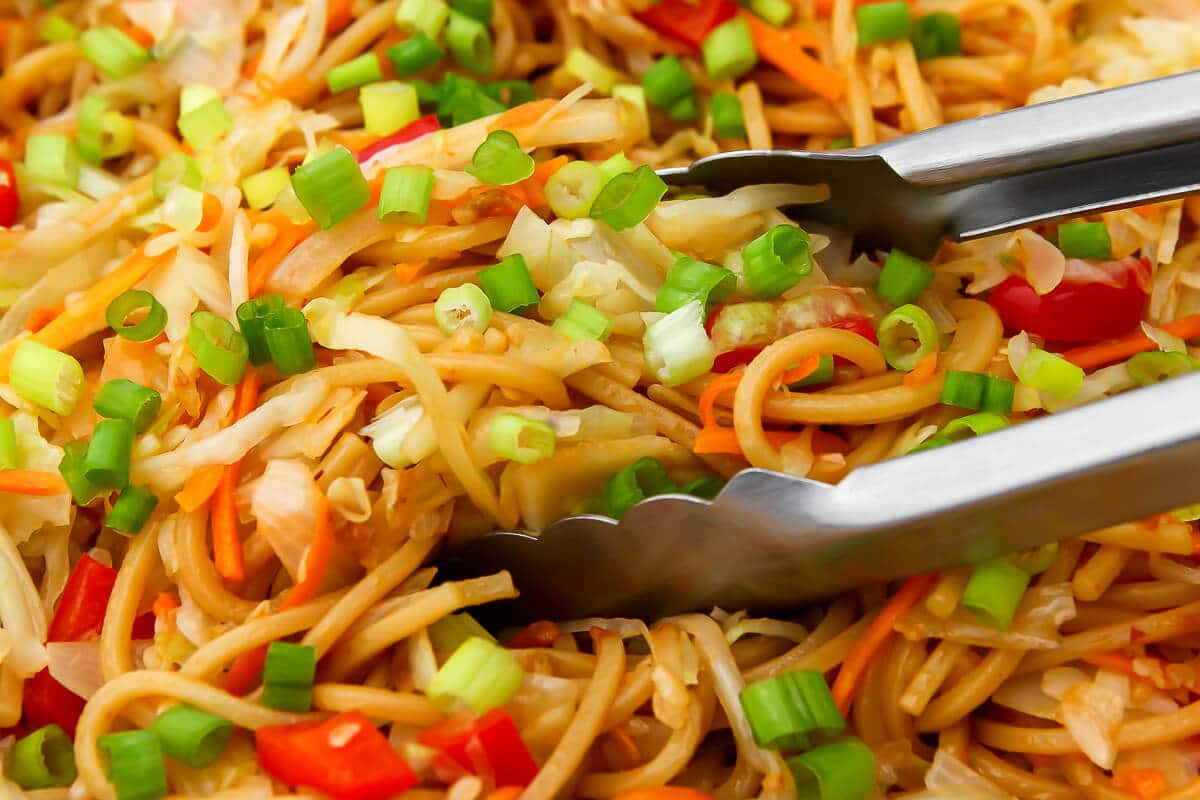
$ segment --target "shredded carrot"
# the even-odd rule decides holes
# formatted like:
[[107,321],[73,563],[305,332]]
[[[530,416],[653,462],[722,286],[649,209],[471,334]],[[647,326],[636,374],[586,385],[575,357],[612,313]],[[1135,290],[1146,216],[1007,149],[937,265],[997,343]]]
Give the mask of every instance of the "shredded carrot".
[[938,353],[935,351],[922,358],[914,368],[904,376],[903,381],[904,385],[913,388],[921,386],[929,382],[936,372],[938,361]]
[[783,386],[803,380],[813,374],[820,366],[820,355],[812,355],[807,358],[796,366],[782,373],[776,381],[776,386]]
[[[1077,347],[1066,351],[1061,355],[1069,361],[1084,369],[1093,369],[1126,359],[1138,353],[1156,349],[1159,345],[1139,330],[1126,338]],[[1186,340],[1200,337],[1200,314],[1192,314],[1162,325],[1161,329],[1172,335],[1177,336]]]
[[328,500],[324,494],[318,492],[313,537],[301,568],[300,579],[293,587],[280,605],[281,610],[301,605],[315,597],[327,574],[333,547],[333,539]]
[[1141,800],[1157,800],[1167,792],[1168,782],[1165,773],[1157,768],[1142,768],[1124,767],[1115,770],[1113,774],[1113,787],[1131,793]]
[[489,126],[489,131],[502,130],[510,130],[515,127],[531,124],[540,119],[555,106],[558,101],[550,99],[541,99],[518,106],[502,113]]
[[715,411],[715,402],[722,394],[736,390],[742,379],[743,373],[739,371],[725,374],[712,380],[701,394],[698,402],[699,416],[703,428],[718,427]]
[[878,615],[851,647],[839,670],[831,691],[838,706],[844,716],[848,712],[855,695],[871,664],[881,652],[893,633],[896,622],[901,618],[922,598],[938,579],[938,574],[910,577],[895,595],[891,597]]
[[564,166],[568,163],[569,159],[565,156],[558,156],[540,163],[536,166],[533,174],[529,180],[537,182],[543,188],[547,181]]
[[248,288],[251,296],[258,295],[274,271],[297,244],[316,230],[315,224],[311,222],[300,224],[290,223],[282,213],[272,219],[277,231],[275,239],[251,264],[248,270]]
[[203,194],[202,213],[202,219],[198,228],[199,231],[203,232],[211,230],[219,223],[223,215],[223,206],[220,200],[216,195],[207,192]]
[[[697,454],[719,454],[744,455],[734,429],[715,425],[710,427],[706,426],[699,432],[693,446],[693,452]],[[764,431],[767,441],[777,450],[802,435],[804,431]]]
[[39,331],[55,319],[63,312],[64,308],[62,303],[49,306],[40,306],[34,309],[29,315],[25,323],[25,330],[35,333]]
[[123,32],[131,39],[144,48],[148,48],[154,45],[155,40],[152,34],[148,31],[135,24],[131,23],[124,27]]
[[167,592],[161,592],[157,596],[152,606],[152,610],[156,618],[162,620],[168,619],[181,605],[179,601],[174,594]]
[[1111,651],[1082,656],[1081,660],[1099,667],[1131,676],[1137,676],[1134,666],[1133,659],[1117,651]]
[[224,470],[224,466],[218,464],[202,468],[190,475],[182,488],[175,496],[175,500],[183,511],[191,513],[208,501],[216,491],[220,483]]
[[523,787],[515,786],[506,786],[494,790],[485,796],[485,800],[518,800],[524,790]]
[[[214,561],[218,574],[230,581],[243,581],[245,576],[242,545],[239,537],[235,495],[240,473],[240,461],[224,466],[211,507],[211,515]],[[251,369],[246,371],[238,391],[234,419],[241,419],[257,406],[259,386],[257,372]]]
[[614,800],[712,800],[711,796],[696,789],[680,786],[659,786],[642,788],[629,790],[615,795]]
[[235,660],[230,669],[225,675],[222,682],[223,688],[232,695],[244,695],[261,673],[266,658],[266,646],[261,646],[244,653]]
[[330,0],[327,9],[326,34],[334,34],[340,31],[353,21],[353,8],[354,0]]
[[428,259],[416,262],[407,262],[397,263],[394,268],[397,279],[401,284],[411,283],[426,274],[429,269],[431,263]]
[[843,74],[803,52],[802,48],[807,40],[806,33],[798,29],[784,30],[775,28],[765,23],[752,13],[742,10],[740,14],[748,24],[755,47],[762,58],[774,65],[794,80],[822,97],[835,102],[845,94],[848,82]]
[[264,50],[260,48],[254,55],[247,59],[242,66],[241,74],[243,78],[250,79],[255,79],[255,77],[262,59]]
[[5,493],[33,496],[53,496],[68,492],[67,484],[60,474],[53,472],[18,469],[0,470],[0,494]]

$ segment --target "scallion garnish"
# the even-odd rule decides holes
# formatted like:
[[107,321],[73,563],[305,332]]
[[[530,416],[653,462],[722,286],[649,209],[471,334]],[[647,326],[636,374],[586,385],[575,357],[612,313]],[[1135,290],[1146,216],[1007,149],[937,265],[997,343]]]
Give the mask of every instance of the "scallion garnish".
[[494,454],[500,458],[523,464],[530,464],[550,458],[555,453],[556,437],[553,429],[546,423],[511,413],[501,413],[493,419],[489,429],[489,445]]
[[471,638],[477,637],[492,642],[496,641],[494,637],[467,612],[447,615],[428,627],[429,638],[435,652],[446,653],[451,653],[455,651],[464,643]]
[[978,373],[956,370],[946,370],[940,402],[944,404],[975,410],[981,409],[984,393],[987,387],[986,376]]
[[31,790],[55,787],[69,786],[76,778],[76,767],[71,739],[62,728],[50,723],[17,740],[12,746],[5,760],[5,776],[23,790]]
[[740,139],[746,136],[745,122],[741,102],[735,94],[728,92],[721,92],[713,95],[710,99],[710,111],[717,136],[726,139]]
[[80,30],[74,25],[61,16],[54,14],[46,17],[39,31],[39,35],[42,40],[51,44],[73,41],[80,37]]
[[371,50],[357,57],[342,63],[328,70],[325,75],[325,80],[330,92],[334,94],[363,86],[375,81],[381,81],[383,76],[377,55]]
[[1020,382],[1026,385],[1048,393],[1061,400],[1066,400],[1076,393],[1082,385],[1085,375],[1083,369],[1060,356],[1041,349],[1033,349],[1021,364],[1017,376]]
[[34,134],[27,137],[25,155],[25,170],[30,180],[40,183],[69,188],[74,188],[78,182],[80,169],[78,152],[74,143],[66,136],[59,134]]
[[891,0],[887,1],[861,5],[856,8],[857,42],[860,47],[885,41],[908,38],[911,28],[909,5],[903,0]]
[[316,366],[316,359],[307,321],[303,313],[296,308],[284,307],[266,317],[262,326],[271,361],[282,375],[294,375],[309,371]]
[[268,647],[262,673],[263,691],[261,701],[263,705],[282,710],[296,712],[308,712],[312,703],[312,689],[316,668],[316,650],[310,646],[274,641]]
[[494,0],[451,0],[451,6],[453,10],[470,17],[485,25],[490,25],[494,15]]
[[737,276],[732,271],[680,254],[669,271],[665,281],[655,297],[655,312],[669,313],[693,301],[699,301],[706,311],[727,299],[737,288]]
[[424,224],[427,219],[435,180],[433,170],[429,167],[413,165],[406,165],[386,169],[377,211],[378,219],[411,224]]
[[224,750],[233,733],[233,726],[230,721],[185,704],[175,704],[155,718],[153,730],[165,753],[195,769],[201,769],[212,764]]
[[298,167],[292,177],[292,185],[299,200],[320,228],[328,229],[350,216],[370,202],[371,196],[370,188],[355,158],[346,148],[336,147],[331,150]]
[[261,210],[271,206],[283,191],[289,186],[290,176],[288,169],[283,166],[277,166],[248,176],[242,180],[241,186],[248,206],[256,210]]
[[14,421],[11,417],[0,418],[0,470],[15,469],[19,467],[20,461]]
[[876,762],[871,749],[856,737],[846,737],[786,759],[786,763],[795,780],[797,797],[801,800],[865,800],[876,793]]
[[984,435],[1008,427],[1009,423],[1005,417],[997,413],[985,411],[981,411],[951,421],[944,426],[938,435],[949,442],[960,441],[964,439]]
[[604,494],[606,513],[615,519],[621,519],[627,511],[639,502],[649,497],[676,492],[676,486],[661,462],[651,457],[643,457],[611,476],[605,483]]
[[150,53],[118,28],[111,26],[91,27],[81,35],[79,45],[84,57],[93,63],[105,77],[118,80],[134,74],[151,61]]
[[485,184],[503,186],[515,184],[530,177],[536,168],[533,158],[523,151],[516,136],[505,130],[498,130],[489,133],[484,142],[478,147],[473,155],[471,165],[465,169]]
[[559,217],[565,219],[578,219],[587,217],[596,198],[608,179],[597,166],[582,160],[568,162],[550,177],[545,186],[545,194],[552,211]]
[[642,165],[633,172],[617,175],[603,187],[593,203],[589,213],[591,218],[603,221],[615,230],[625,230],[641,223],[652,213],[668,189],[665,183],[650,166]]
[[795,670],[749,684],[740,692],[740,700],[758,744],[767,748],[790,750],[808,748],[814,743],[839,735],[847,725],[821,672],[813,670]]
[[113,530],[132,536],[137,535],[145,525],[158,502],[157,496],[147,488],[135,485],[128,485],[120,493],[105,519],[105,526]]
[[74,357],[48,347],[32,339],[26,339],[17,347],[10,365],[9,382],[15,392],[25,400],[60,415],[70,414],[77,402],[82,390],[84,379],[82,366]]
[[918,60],[962,54],[961,27],[958,17],[949,12],[939,11],[920,17],[913,24],[910,37]]
[[898,370],[911,371],[927,356],[939,350],[939,335],[936,325],[928,312],[915,304],[906,304],[897,308],[884,317],[877,330],[880,349],[889,365]]
[[1013,564],[1007,556],[999,556],[974,566],[959,603],[974,612],[981,620],[998,629],[1005,630],[1009,627],[1030,580],[1030,573]]
[[1112,248],[1111,239],[1104,223],[1078,221],[1061,224],[1058,228],[1058,244],[1064,255],[1071,258],[1108,260],[1112,258]]
[[406,32],[411,33],[420,32],[432,39],[437,39],[447,21],[451,8],[442,0],[402,0],[396,12],[395,19],[397,26]]
[[435,320],[440,330],[447,336],[452,336],[461,328],[468,327],[481,333],[487,329],[490,323],[492,314],[492,305],[486,293],[477,285],[469,283],[443,290],[434,305]]
[[715,81],[740,77],[754,68],[758,60],[758,54],[747,22],[739,17],[735,17],[714,28],[703,41],[702,51],[706,69],[710,78]]
[[59,465],[59,472],[67,484],[75,503],[80,506],[87,506],[105,491],[88,481],[83,471],[83,463],[88,447],[87,441],[77,441],[68,442],[63,448],[64,453]]
[[212,147],[222,136],[233,128],[233,120],[220,97],[216,97],[191,110],[181,114],[177,121],[177,126],[181,134],[191,147],[196,150],[204,150]]
[[129,421],[121,419],[102,419],[94,428],[82,462],[83,475],[92,485],[105,489],[122,489],[128,485],[132,450],[136,431]]
[[1197,361],[1184,352],[1174,352],[1154,351],[1139,353],[1130,358],[1125,364],[1128,375],[1137,384],[1143,386],[1167,380],[1195,370],[1200,366]]
[[427,697],[438,708],[448,711],[463,705],[477,716],[506,703],[518,689],[523,677],[523,670],[509,651],[484,638],[474,637],[464,642],[442,666],[435,675],[426,690]]
[[394,81],[388,81],[368,84],[360,90],[359,100],[364,116],[364,128],[371,134],[382,137],[390,135],[402,129],[420,117],[420,111],[416,89],[410,84]]
[[109,758],[109,778],[115,789],[118,800],[157,800],[168,795],[168,784],[163,755],[158,738],[149,730],[132,730],[104,735],[98,738],[97,745]]
[[669,108],[678,101],[695,92],[695,82],[677,57],[669,55],[660,59],[642,74],[642,84],[647,101],[661,108]]
[[490,32],[487,26],[474,18],[452,10],[450,14],[446,30],[445,42],[452,55],[460,66],[479,75],[486,75],[491,72],[493,60],[493,45]]
[[809,238],[806,232],[792,225],[778,225],[743,247],[743,275],[747,286],[755,296],[765,299],[774,299],[812,273],[813,267]]
[[604,341],[612,334],[612,319],[591,305],[574,297],[566,312],[553,323],[551,329],[564,335],[572,341],[589,340]]
[[245,337],[226,320],[208,311],[197,311],[192,314],[187,340],[188,346],[203,371],[219,383],[226,385],[234,385],[240,381],[245,370],[248,359],[248,345]]
[[265,335],[265,323],[267,319],[285,307],[285,301],[281,295],[272,293],[259,296],[246,301],[239,305],[235,313],[241,333],[247,344],[248,356],[251,363],[258,366],[268,363],[271,358]]
[[620,75],[581,47],[575,47],[570,50],[563,64],[564,71],[573,76],[582,83],[590,83],[597,92],[606,95],[610,95]]
[[154,196],[159,199],[164,199],[173,187],[177,185],[183,185],[193,189],[200,189],[203,185],[203,177],[194,159],[182,153],[176,152],[167,154],[158,164],[154,173]]
[[540,298],[523,256],[518,253],[510,255],[497,264],[482,270],[478,275],[479,283],[490,301],[493,308],[506,313],[518,313],[537,304]]
[[[117,334],[128,341],[145,342],[153,339],[164,331],[167,321],[167,313],[165,309],[152,294],[143,290],[130,289],[124,292],[112,301],[106,309],[106,322]],[[140,320],[131,324],[127,324],[128,318],[138,312],[145,312]]]
[[388,49],[385,53],[398,76],[406,77],[433,65],[442,60],[444,52],[433,39],[422,32],[418,32],[404,41]]
[[876,285],[876,293],[883,299],[895,307],[914,302],[930,283],[934,274],[929,264],[894,248],[888,255]]
[[121,378],[108,381],[102,385],[93,401],[93,408],[102,417],[127,420],[134,425],[136,431],[142,432],[151,425],[161,409],[161,395],[156,391],[129,380]]

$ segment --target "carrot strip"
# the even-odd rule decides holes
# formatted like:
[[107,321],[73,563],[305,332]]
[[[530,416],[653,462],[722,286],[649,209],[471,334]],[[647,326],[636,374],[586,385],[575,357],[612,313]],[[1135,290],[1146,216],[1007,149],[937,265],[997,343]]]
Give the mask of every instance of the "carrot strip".
[[328,572],[333,546],[333,539],[328,500],[323,493],[318,493],[313,539],[309,547],[302,566],[300,579],[293,587],[280,605],[280,610],[299,606],[315,597]]
[[335,34],[350,24],[353,19],[353,0],[330,0],[327,9],[326,34]]
[[181,607],[179,600],[172,594],[168,592],[163,592],[158,594],[152,606],[152,611],[157,619],[168,619],[173,612]]
[[20,494],[31,496],[52,496],[68,492],[68,486],[60,474],[53,472],[18,469],[0,470],[0,493]]
[[712,800],[711,796],[693,788],[681,786],[660,786],[627,790],[614,796],[614,800]]
[[837,101],[846,93],[847,81],[843,74],[808,55],[800,48],[807,46],[804,32],[798,29],[784,30],[773,28],[748,11],[742,10],[740,14],[749,26],[752,39],[759,54],[794,80],[815,93],[831,101]]
[[564,166],[568,163],[569,159],[565,156],[561,155],[540,163],[536,166],[533,174],[529,180],[538,182],[543,187],[548,180]]
[[702,393],[698,401],[699,414],[701,423],[703,428],[717,427],[718,423],[715,414],[715,404],[718,397],[727,392],[736,390],[743,377],[743,372],[731,372],[716,378],[709,383]]
[[1133,660],[1129,657],[1115,651],[1111,651],[1082,656],[1081,660],[1099,667],[1131,676],[1139,677],[1135,670]]
[[[223,468],[220,481],[212,501],[211,512],[214,563],[219,574],[227,580],[239,582],[245,579],[242,545],[238,532],[238,522],[235,501],[235,493],[240,474],[240,462],[235,462]],[[257,404],[259,387],[257,373],[253,370],[247,370],[238,391],[234,420],[240,419],[252,411]]]
[[487,795],[484,800],[519,800],[523,791],[523,787],[515,786],[505,786],[494,790]]
[[831,691],[836,702],[843,715],[847,713],[870,665],[880,653],[892,635],[897,621],[922,598],[938,579],[938,574],[910,577],[895,595],[891,597],[878,615],[851,647],[839,670]]
[[213,229],[220,221],[223,215],[223,206],[220,200],[216,195],[207,192],[203,194],[202,211],[202,219],[197,229],[201,232],[205,232]]
[[518,106],[502,113],[489,125],[489,131],[502,130],[510,130],[515,127],[534,123],[541,118],[556,105],[557,101],[549,99],[541,99]]
[[135,24],[131,23],[124,27],[123,32],[131,39],[144,48],[148,48],[154,45],[155,40],[152,34],[148,31]]
[[428,270],[431,262],[428,259],[416,262],[407,262],[397,263],[394,268],[397,279],[401,284],[411,283],[419,278],[424,276]]
[[1157,768],[1144,768],[1124,767],[1113,771],[1113,787],[1132,793],[1140,800],[1157,800],[1163,796],[1169,788],[1168,781],[1164,772]]
[[211,465],[195,472],[186,480],[182,489],[175,495],[175,499],[182,510],[189,513],[194,511],[208,501],[217,490],[224,471],[224,465]]
[[920,360],[914,369],[905,375],[903,379],[904,385],[913,388],[921,386],[927,383],[933,376],[936,372],[938,361],[938,354],[936,351],[927,355]]
[[[1158,345],[1139,330],[1126,338],[1077,347],[1066,351],[1061,355],[1069,361],[1084,369],[1093,369],[1126,359],[1138,353],[1157,349]],[[1200,314],[1192,314],[1159,326],[1162,330],[1186,340],[1200,337]]]
[[236,659],[222,681],[223,688],[232,695],[245,695],[261,673],[266,658],[266,646],[261,646],[244,653]]
[[[734,429],[715,425],[702,428],[693,445],[693,452],[697,454],[719,454],[744,455]],[[802,435],[804,431],[764,431],[767,441],[777,450]],[[827,452],[841,451],[845,448],[830,448]]]
[[775,383],[779,386],[783,386],[803,380],[813,374],[820,366],[820,355],[812,355],[807,358],[796,366],[782,373]]
[[64,307],[62,303],[49,306],[41,306],[34,309],[27,318],[24,326],[25,330],[35,333],[39,331],[55,319],[60,314],[64,311]]
[[248,288],[251,296],[257,296],[275,270],[296,245],[316,230],[315,224],[311,222],[298,225],[288,221],[281,215],[275,222],[277,233],[273,242],[253,261],[248,270]]

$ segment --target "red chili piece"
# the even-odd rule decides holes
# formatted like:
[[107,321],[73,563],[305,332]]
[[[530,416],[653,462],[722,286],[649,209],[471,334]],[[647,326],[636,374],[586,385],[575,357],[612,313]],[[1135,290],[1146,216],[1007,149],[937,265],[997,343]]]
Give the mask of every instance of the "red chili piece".
[[1038,295],[1024,277],[1012,276],[991,291],[988,300],[1003,320],[1006,330],[1012,332],[1025,331],[1053,342],[1070,343],[1090,343],[1121,336],[1135,330],[1142,319],[1148,297],[1131,269],[1121,286],[1100,282],[1063,282],[1046,295]]
[[6,159],[0,159],[0,227],[11,227],[17,220],[19,205],[18,185],[14,169],[10,161]]
[[468,773],[479,774],[489,771],[497,787],[529,785],[537,774],[538,767],[521,737],[511,716],[503,709],[495,709],[476,719],[466,715],[458,716],[425,730],[418,735],[419,742],[440,752]]
[[427,115],[416,120],[404,128],[362,149],[355,154],[356,159],[360,164],[365,162],[379,152],[392,146],[412,141],[440,129],[440,123],[435,115]]
[[696,48],[700,48],[704,40],[715,27],[735,16],[737,7],[733,0],[700,0],[696,3],[685,0],[662,0],[635,14],[638,20],[660,33],[691,45]]

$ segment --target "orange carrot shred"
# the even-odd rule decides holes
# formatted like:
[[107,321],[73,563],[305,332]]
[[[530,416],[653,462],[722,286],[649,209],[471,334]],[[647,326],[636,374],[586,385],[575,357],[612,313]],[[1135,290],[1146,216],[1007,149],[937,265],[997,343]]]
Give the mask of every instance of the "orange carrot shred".
[[1157,800],[1165,794],[1169,787],[1165,773],[1157,768],[1145,768],[1123,767],[1114,771],[1113,778],[1113,786],[1124,791],[1131,793],[1141,800]]
[[734,429],[717,426],[706,426],[698,433],[692,449],[695,454],[721,454],[742,455],[743,452]]
[[804,33],[797,30],[782,30],[770,26],[748,11],[742,10],[740,14],[750,28],[751,37],[760,56],[778,68],[794,80],[815,93],[831,101],[837,101],[845,94],[848,82],[842,73],[826,65],[803,52]]
[[506,786],[495,789],[485,796],[485,800],[518,800],[523,791],[523,787],[515,786]]
[[1099,667],[1131,676],[1136,676],[1133,660],[1129,657],[1117,651],[1111,651],[1082,656],[1081,660]]
[[905,375],[903,379],[904,385],[913,388],[921,386],[927,383],[933,376],[936,372],[938,361],[938,353],[935,351],[927,355],[920,360],[914,369]]
[[18,494],[41,497],[62,494],[68,491],[67,484],[61,475],[55,472],[18,469],[0,470],[0,493]]
[[[1126,359],[1138,353],[1156,349],[1159,345],[1140,331],[1125,338],[1077,347],[1066,351],[1061,355],[1069,361],[1084,369],[1093,369]],[[1186,316],[1160,326],[1163,331],[1186,340],[1200,337],[1200,313]]]
[[131,39],[141,46],[145,48],[153,46],[155,41],[153,35],[148,31],[135,24],[131,23],[124,27],[123,32]]
[[407,262],[397,263],[394,268],[397,279],[401,284],[405,284],[410,283],[425,275],[430,266],[431,262],[427,260],[415,262]]
[[296,245],[317,229],[313,222],[298,225],[289,221],[281,214],[271,220],[276,224],[277,233],[275,239],[268,247],[263,250],[250,266],[248,272],[248,288],[251,296],[257,296],[275,270]]
[[704,428],[714,427],[718,425],[715,413],[715,404],[718,397],[727,392],[736,390],[742,379],[743,373],[739,371],[725,374],[715,378],[709,383],[701,394],[698,402],[700,421]]
[[163,592],[158,594],[152,606],[152,611],[157,619],[166,619],[170,617],[175,610],[179,609],[181,605],[178,599],[171,593],[167,592]]
[[557,101],[549,99],[543,99],[517,106],[500,114],[489,126],[489,131],[502,130],[510,130],[515,127],[530,124],[537,121],[556,105]]
[[175,496],[175,500],[183,511],[191,513],[208,501],[216,491],[220,483],[224,470],[224,466],[218,464],[202,468],[193,473],[185,482],[183,487]]
[[37,307],[30,313],[25,323],[25,330],[35,333],[42,329],[56,318],[64,309],[63,304],[59,303],[54,305]]
[[782,373],[775,383],[780,386],[786,385],[803,380],[813,374],[820,366],[820,355],[813,355],[808,357],[798,365]]
[[334,34],[340,31],[353,21],[353,0],[332,0],[328,3],[326,25],[326,34]]
[[223,215],[224,208],[220,200],[216,195],[207,192],[203,194],[202,211],[202,219],[198,228],[199,231],[203,232],[212,230],[220,221]]
[[628,790],[615,795],[614,800],[712,800],[711,796],[696,789],[680,786],[660,786]]
[[[235,493],[240,474],[240,462],[235,462],[224,467],[211,507],[211,515],[214,563],[219,574],[229,581],[241,581],[245,578],[242,544],[239,537]],[[240,419],[252,411],[257,404],[259,386],[257,372],[251,369],[246,371],[238,391],[234,420]]]

